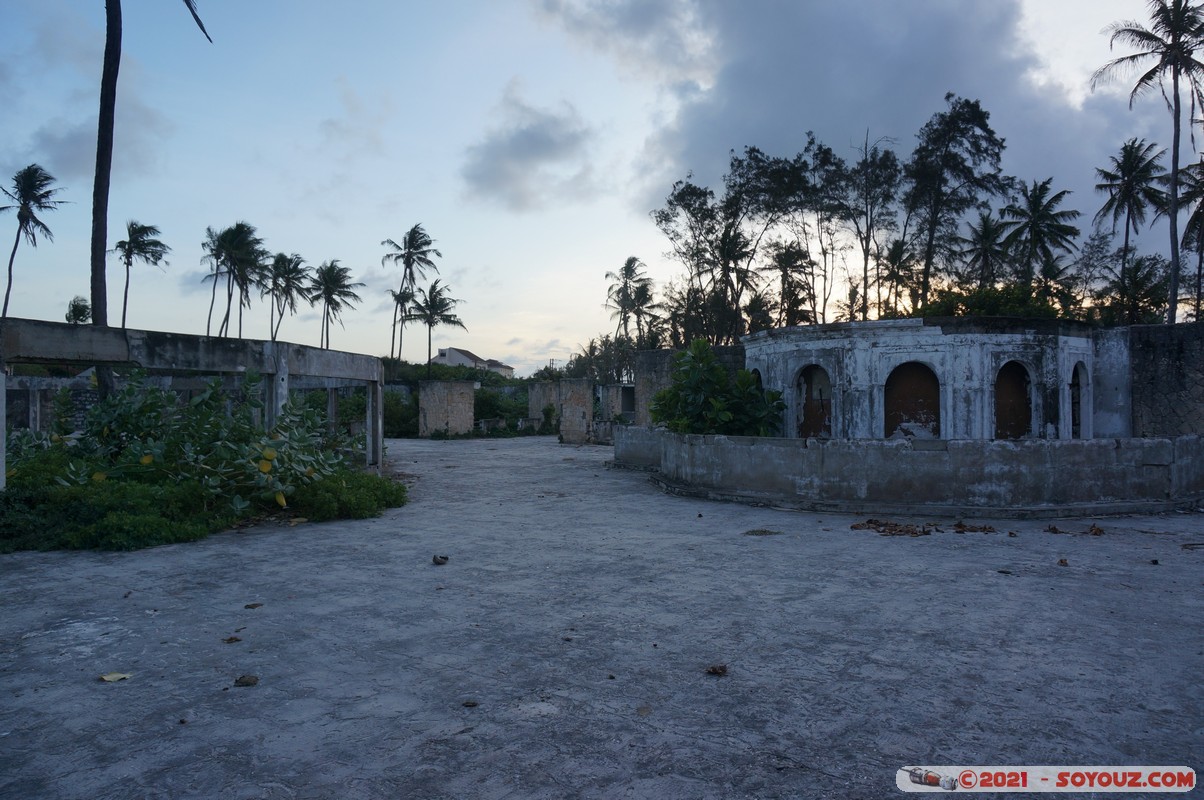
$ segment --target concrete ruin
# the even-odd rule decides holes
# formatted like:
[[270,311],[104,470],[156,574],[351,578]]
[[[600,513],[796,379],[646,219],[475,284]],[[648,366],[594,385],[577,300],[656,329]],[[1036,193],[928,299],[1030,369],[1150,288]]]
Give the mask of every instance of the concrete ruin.
[[1199,324],[1102,329],[1065,321],[958,318],[850,323],[771,330],[744,337],[745,363],[767,389],[780,391],[786,406],[781,439],[678,435],[645,427],[616,431],[616,464],[655,470],[667,489],[817,509],[982,511],[1041,515],[1195,507],[1204,494],[1204,326]]
[[556,381],[533,382],[528,388],[528,415],[536,422],[542,420],[543,409],[550,405],[554,408],[553,422],[558,424],[561,442],[573,444],[583,444],[593,441],[594,425],[594,382],[589,379],[563,379]]
[[471,434],[474,426],[474,407],[476,383],[472,381],[419,381],[419,438],[429,438],[433,435],[458,436]]
[[[365,427],[366,438],[365,457],[368,466],[379,470],[383,455],[382,407],[383,369],[380,358],[280,342],[217,338],[191,335],[9,318],[0,323],[0,418],[6,419],[9,378],[3,367],[10,364],[39,363],[85,365],[138,366],[151,374],[185,377],[243,375],[252,371],[264,376],[264,425],[270,427],[288,400],[290,390],[300,375],[318,379],[332,392],[342,385],[366,386],[367,393]],[[0,488],[4,487],[6,471],[4,467],[6,430],[0,430]],[[35,398],[28,413],[36,415],[40,405]]]

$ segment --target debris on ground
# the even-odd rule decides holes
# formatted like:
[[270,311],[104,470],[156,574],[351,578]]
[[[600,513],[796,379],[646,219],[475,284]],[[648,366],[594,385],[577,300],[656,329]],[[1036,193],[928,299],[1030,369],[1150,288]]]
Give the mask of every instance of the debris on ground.
[[256,602],[254,603],[249,603],[244,606],[245,609],[256,609],[262,607],[264,604]]
[[100,681],[111,683],[125,680],[131,678],[133,674],[116,672],[110,672],[112,673],[103,674],[98,677]]
[[445,555],[434,555],[432,559],[433,564],[438,565],[444,565],[448,563],[449,557]]
[[890,522],[871,518],[862,523],[855,523],[849,527],[854,530],[873,530],[884,536],[910,536],[914,537],[930,535],[932,531],[943,532],[935,523],[925,523],[919,526],[914,524]]
[[1068,561],[1067,559],[1063,558],[1062,558],[1058,560],[1057,564],[1060,566],[1065,567],[1069,566]]
[[242,641],[240,637],[232,635],[222,640],[224,643],[229,644],[236,643]]
[[967,524],[962,521],[958,521],[954,526],[955,533],[992,533],[997,532],[995,528],[989,525],[975,525]]
[[714,664],[707,667],[705,671],[708,675],[718,676],[722,677],[728,675],[728,669],[726,664]]
[[763,529],[754,529],[743,532],[743,535],[756,537],[767,536],[782,535],[783,532],[775,530]]
[[234,686],[239,687],[249,687],[257,685],[259,681],[258,676],[248,674],[239,676],[234,682]]

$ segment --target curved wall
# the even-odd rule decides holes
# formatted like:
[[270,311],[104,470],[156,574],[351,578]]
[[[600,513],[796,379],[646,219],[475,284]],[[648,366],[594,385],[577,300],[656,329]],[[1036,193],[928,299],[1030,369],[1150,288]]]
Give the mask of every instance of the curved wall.
[[656,469],[658,481],[671,491],[808,509],[865,512],[984,514],[1003,516],[1066,516],[1094,513],[1150,512],[1197,506],[1204,498],[1204,442],[1199,435],[1151,439],[1043,440],[1001,441],[979,440],[825,440],[684,435],[629,426],[615,430],[615,464]]

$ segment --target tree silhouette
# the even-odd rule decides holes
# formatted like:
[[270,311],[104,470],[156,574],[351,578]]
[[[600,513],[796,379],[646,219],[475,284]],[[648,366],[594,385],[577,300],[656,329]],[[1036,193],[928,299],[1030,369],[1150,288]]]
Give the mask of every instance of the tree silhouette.
[[[1138,97],[1158,86],[1172,115],[1173,131],[1167,210],[1170,230],[1169,302],[1167,308],[1167,324],[1176,322],[1180,265],[1178,217],[1179,207],[1179,162],[1181,131],[1181,84],[1186,84],[1193,115],[1204,86],[1204,64],[1194,55],[1204,49],[1204,6],[1183,0],[1149,0],[1147,4],[1151,22],[1148,28],[1134,21],[1122,21],[1109,26],[1110,47],[1120,43],[1136,48],[1138,52],[1114,59],[1098,69],[1092,76],[1092,88],[1121,74],[1140,73],[1129,95],[1130,110]],[[1168,78],[1170,83],[1169,97],[1166,85]]]
[[[407,296],[412,300],[417,287],[418,278],[425,279],[428,268],[438,274],[438,269],[431,257],[442,257],[441,252],[433,247],[434,241],[419,222],[407,231],[400,244],[391,239],[382,240],[381,245],[389,247],[391,251],[382,257],[382,265],[389,263],[402,266],[402,275],[398,291],[394,296],[396,305],[398,296]],[[391,335],[390,356],[393,354],[393,339],[396,339],[398,359],[402,356],[401,349],[403,342],[405,317],[394,314],[394,329]]]
[[1119,155],[1110,156],[1111,169],[1096,168],[1096,177],[1100,181],[1095,187],[1097,191],[1107,193],[1108,199],[1096,214],[1094,220],[1097,224],[1107,217],[1111,217],[1113,233],[1122,218],[1124,222],[1121,270],[1126,267],[1130,250],[1130,232],[1135,236],[1145,221],[1147,211],[1151,206],[1157,214],[1168,206],[1168,195],[1158,187],[1167,183],[1168,178],[1160,162],[1166,150],[1156,151],[1156,144],[1133,138],[1122,145]]
[[157,226],[142,224],[130,219],[127,223],[127,238],[116,243],[114,251],[118,253],[125,270],[121,327],[126,328],[130,271],[135,260],[151,265],[157,265],[163,261],[171,248],[157,238],[161,233]]
[[330,322],[340,319],[342,311],[354,302],[359,302],[360,298],[353,289],[364,287],[363,283],[351,281],[350,268],[339,266],[337,258],[320,264],[314,272],[309,289],[309,301],[311,305],[322,304],[322,332],[319,346],[328,349],[330,345]]
[[53,186],[55,179],[39,165],[35,163],[20,170],[13,177],[12,190],[0,186],[0,190],[14,204],[0,207],[0,211],[16,210],[18,225],[15,239],[8,263],[7,286],[0,318],[6,318],[13,281],[13,266],[17,249],[23,236],[31,247],[37,247],[37,236],[42,235],[47,241],[54,241],[52,232],[37,214],[54,210],[63,202],[53,198],[61,190]]
[[962,246],[959,253],[966,261],[966,265],[973,271],[978,289],[993,287],[998,279],[1003,267],[1008,263],[1009,250],[1004,240],[1007,230],[1005,223],[996,217],[989,211],[980,211],[977,223],[968,223],[969,235],[958,239]]
[[261,290],[264,295],[268,296],[271,307],[270,316],[271,340],[275,342],[286,311],[296,314],[298,300],[309,302],[309,290],[311,282],[311,271],[301,256],[295,253],[287,254],[282,252],[276,254],[267,266]]
[[405,316],[407,321],[420,322],[428,327],[428,344],[427,377],[430,378],[432,349],[433,328],[439,325],[448,325],[467,330],[462,320],[451,311],[461,302],[453,298],[447,293],[449,287],[442,286],[437,278],[427,290],[419,289],[409,311]]
[[217,335],[228,336],[235,293],[239,295],[239,338],[242,333],[242,308],[249,306],[251,289],[260,286],[263,277],[265,250],[255,227],[244,221],[240,221],[220,231],[208,227],[202,248],[206,254],[202,260],[211,264],[212,272],[204,278],[214,282],[206,334],[208,337],[216,295],[216,282],[224,276],[226,281],[227,307]]
[[[93,209],[90,258],[93,324],[107,326],[107,295],[105,255],[107,251],[107,228],[108,204],[114,143],[116,96],[119,69],[121,60],[122,20],[120,0],[105,0],[106,16],[106,34],[102,68],[98,125],[96,163],[93,196]],[[208,40],[212,42],[197,12],[195,0],[183,0],[198,27]]]
[[1069,223],[1081,214],[1076,210],[1061,210],[1057,209],[1071,192],[1064,190],[1051,194],[1052,177],[1043,181],[1020,185],[1020,202],[1011,203],[1001,211],[1007,233],[1004,243],[1015,256],[1019,270],[1019,282],[1025,286],[1031,286],[1041,265],[1055,258],[1058,251],[1070,253],[1075,249],[1074,240],[1080,233],[1079,228]]

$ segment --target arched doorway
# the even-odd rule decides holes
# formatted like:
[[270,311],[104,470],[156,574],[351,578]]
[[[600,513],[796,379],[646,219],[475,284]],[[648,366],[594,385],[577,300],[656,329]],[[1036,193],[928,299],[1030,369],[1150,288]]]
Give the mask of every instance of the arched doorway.
[[1009,361],[1000,369],[995,382],[994,398],[995,406],[995,439],[1021,439],[1031,434],[1032,407],[1031,382],[1027,368],[1018,361]]
[[930,367],[918,362],[907,362],[896,367],[887,378],[884,389],[884,437],[901,436],[924,438],[940,438],[940,381]]
[[801,371],[796,383],[797,406],[798,410],[797,431],[798,438],[830,438],[832,434],[831,418],[832,414],[832,394],[831,383],[828,373],[819,365],[811,365]]
[[1084,396],[1088,381],[1086,366],[1080,361],[1074,366],[1070,386],[1070,398],[1071,438],[1076,439],[1084,438],[1083,414]]

